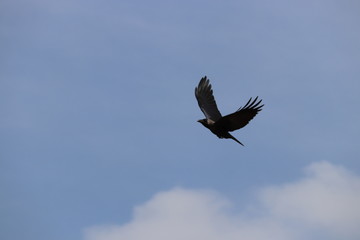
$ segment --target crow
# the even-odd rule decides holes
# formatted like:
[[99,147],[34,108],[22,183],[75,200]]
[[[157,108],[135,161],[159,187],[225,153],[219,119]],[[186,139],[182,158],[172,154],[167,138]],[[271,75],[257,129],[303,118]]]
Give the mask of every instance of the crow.
[[248,124],[250,120],[254,118],[264,105],[260,105],[262,100],[257,101],[259,97],[256,97],[252,102],[252,98],[242,107],[241,107],[235,112],[226,116],[222,116],[217,107],[215,99],[213,95],[213,91],[209,80],[205,75],[200,81],[198,85],[195,89],[195,95],[199,106],[201,110],[204,114],[206,118],[197,121],[210,130],[215,135],[220,138],[232,139],[243,146],[244,146],[241,142],[231,135],[229,132],[242,128]]

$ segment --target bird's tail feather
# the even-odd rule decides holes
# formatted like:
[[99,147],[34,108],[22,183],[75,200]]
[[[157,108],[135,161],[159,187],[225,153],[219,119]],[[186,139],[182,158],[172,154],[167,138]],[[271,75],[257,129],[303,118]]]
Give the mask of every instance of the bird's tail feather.
[[230,134],[229,133],[229,137],[241,145],[244,146],[242,143]]

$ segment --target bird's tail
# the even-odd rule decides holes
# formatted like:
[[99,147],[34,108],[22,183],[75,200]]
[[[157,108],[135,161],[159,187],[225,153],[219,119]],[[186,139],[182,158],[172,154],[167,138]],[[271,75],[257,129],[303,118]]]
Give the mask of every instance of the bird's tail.
[[229,133],[229,137],[241,145],[244,146],[242,143],[230,134]]

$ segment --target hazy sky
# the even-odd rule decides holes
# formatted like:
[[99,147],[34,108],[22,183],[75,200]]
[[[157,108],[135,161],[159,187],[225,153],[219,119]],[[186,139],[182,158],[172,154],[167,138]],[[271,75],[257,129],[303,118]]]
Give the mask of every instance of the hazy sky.
[[[360,146],[359,142],[360,130],[360,2],[353,0],[314,0],[176,1],[27,0],[1,0],[0,5],[0,215],[0,239],[19,240],[141,240],[145,239],[168,240],[233,240],[237,239],[256,240],[315,240],[360,239]],[[260,96],[265,104],[264,108],[248,126],[233,135],[245,144],[245,148],[231,140],[220,140],[196,121],[204,117],[195,100],[194,89],[204,74],[210,78],[220,111],[225,115],[245,104],[250,97]]]

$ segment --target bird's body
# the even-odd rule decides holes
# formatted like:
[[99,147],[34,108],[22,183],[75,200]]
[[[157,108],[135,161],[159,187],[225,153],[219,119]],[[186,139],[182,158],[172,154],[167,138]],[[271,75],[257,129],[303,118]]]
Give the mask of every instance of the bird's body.
[[224,116],[221,115],[217,107],[216,102],[214,98],[213,93],[209,80],[205,75],[200,81],[198,85],[195,89],[195,95],[198,102],[200,108],[204,114],[206,118],[197,121],[207,128],[213,133],[220,138],[230,138],[242,145],[244,145],[229,133],[230,132],[239,129],[247,125],[252,118],[260,111],[263,105],[260,104],[262,100],[257,101],[258,97],[257,97],[252,101],[251,97],[244,107],[240,108],[235,112],[231,114]]
[[230,138],[234,140],[240,144],[243,145],[243,144],[230,134],[227,130],[222,128],[221,125],[217,124],[211,120],[207,119],[202,119],[197,121],[201,123],[201,124],[207,128],[214,134],[218,137],[221,138]]

